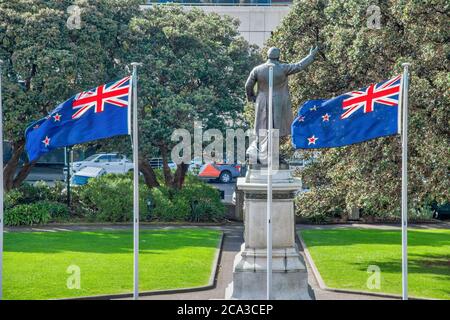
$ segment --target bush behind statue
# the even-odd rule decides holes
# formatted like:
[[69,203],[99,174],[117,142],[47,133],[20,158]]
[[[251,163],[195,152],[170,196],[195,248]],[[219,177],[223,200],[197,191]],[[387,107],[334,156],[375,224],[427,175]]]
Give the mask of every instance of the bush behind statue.
[[[150,190],[144,182],[140,180],[140,219],[144,221],[156,220],[161,221],[191,221],[195,222],[206,221],[217,221],[223,219],[225,208],[220,199],[219,192],[214,188],[199,180],[195,176],[188,175],[184,187],[180,190],[173,189],[163,185]],[[132,187],[132,174],[120,175],[109,174],[89,181],[86,186],[74,189],[74,198],[78,203],[76,210],[77,215],[90,221],[111,222],[125,222],[132,221],[133,208]]]

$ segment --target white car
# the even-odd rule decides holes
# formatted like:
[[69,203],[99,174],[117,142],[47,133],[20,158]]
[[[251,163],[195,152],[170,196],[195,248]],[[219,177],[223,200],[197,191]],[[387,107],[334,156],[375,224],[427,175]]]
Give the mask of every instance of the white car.
[[120,174],[129,172],[133,170],[133,162],[128,159],[123,155],[116,153],[103,153],[99,154],[95,154],[81,161],[74,162],[72,165],[72,172],[75,173],[84,168],[88,167],[92,167],[103,168],[106,173],[118,173]]
[[96,178],[107,173],[105,171],[103,168],[95,167],[85,167],[74,174],[71,179],[71,183],[69,183],[73,186],[79,186],[87,184],[89,179]]

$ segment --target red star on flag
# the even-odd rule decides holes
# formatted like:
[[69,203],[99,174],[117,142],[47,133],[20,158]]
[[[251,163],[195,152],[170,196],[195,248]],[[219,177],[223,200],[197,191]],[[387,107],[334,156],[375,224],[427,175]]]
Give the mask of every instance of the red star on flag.
[[44,140],[41,141],[45,144],[45,148],[46,147],[48,146],[50,142],[50,139],[47,135]]
[[300,116],[296,119],[300,122],[304,122],[305,118],[304,116]]
[[61,119],[61,115],[58,113],[56,113],[53,117],[55,122],[58,121],[62,120]]
[[39,124],[36,124],[33,128],[36,130],[37,129],[40,127]]
[[330,116],[327,112],[326,114],[322,116],[323,121],[326,122],[324,121],[329,121],[330,117]]
[[312,144],[316,144],[314,143],[320,138],[318,138],[313,135],[312,137],[306,139],[308,139],[308,145]]

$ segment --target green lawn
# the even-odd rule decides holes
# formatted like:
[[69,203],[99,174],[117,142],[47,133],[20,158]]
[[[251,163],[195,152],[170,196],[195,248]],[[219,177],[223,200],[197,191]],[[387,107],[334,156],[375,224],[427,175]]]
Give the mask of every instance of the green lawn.
[[[401,232],[396,230],[364,229],[330,229],[326,230],[304,230],[300,232],[323,279],[326,285],[331,288],[335,288],[368,291],[401,294]],[[409,296],[446,299],[450,299],[450,230],[443,230],[434,229],[430,230],[408,230],[409,286]],[[379,267],[381,272],[381,289],[368,289],[367,280],[370,275],[367,271],[369,265],[375,265]]]
[[[92,231],[86,232],[72,231],[62,231],[58,232],[19,232],[5,233],[4,273],[4,299],[46,299],[131,292],[133,275],[132,231]],[[220,231],[202,229],[172,229],[168,230],[146,230],[140,232],[140,291],[155,290],[199,286],[207,284],[212,270],[212,263],[220,237]],[[70,274],[66,272],[70,265],[79,266],[81,274],[81,289],[67,289],[67,280]]]

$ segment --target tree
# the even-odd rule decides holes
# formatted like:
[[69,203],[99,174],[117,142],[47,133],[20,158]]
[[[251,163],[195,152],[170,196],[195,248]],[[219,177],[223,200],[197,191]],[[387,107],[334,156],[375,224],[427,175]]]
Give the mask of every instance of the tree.
[[[449,160],[449,77],[449,9],[447,1],[377,1],[381,15],[381,29],[372,29],[367,26],[367,9],[374,1],[358,0],[341,1],[310,0],[296,2],[289,14],[270,40],[270,44],[279,46],[284,54],[284,59],[291,61],[300,58],[313,43],[320,42],[325,49],[321,53],[321,58],[305,73],[300,74],[291,82],[294,105],[298,105],[306,100],[318,98],[329,98],[391,77],[402,72],[401,63],[411,62],[411,74],[409,116],[409,196],[411,209],[416,209],[432,201],[443,202],[449,200],[450,181],[448,168]],[[361,208],[368,214],[390,214],[399,212],[401,179],[401,141],[397,135],[346,147],[322,151],[316,162],[303,172],[304,181],[311,186],[311,192],[301,195],[298,202],[302,212],[306,214],[333,212],[354,207]]]
[[[139,7],[140,1],[130,0],[123,1],[101,0],[93,2],[85,0],[75,1],[16,0],[17,1],[0,1],[0,58],[5,62],[3,75],[4,117],[4,138],[12,144],[12,156],[4,167],[4,186],[6,191],[16,187],[25,179],[34,164],[29,162],[20,163],[20,157],[24,150],[24,130],[33,121],[45,116],[60,103],[76,93],[125,74],[122,66],[116,62],[124,57],[121,51],[123,38],[127,35],[129,22],[131,18],[140,12]],[[67,22],[71,13],[67,11],[69,6],[76,4],[81,10],[80,28],[69,28]]]
[[222,17],[217,14],[207,14],[198,9],[186,10],[179,6],[162,5],[153,7],[131,21],[130,28],[130,37],[123,44],[129,58],[144,64],[139,69],[139,138],[140,152],[139,167],[149,187],[158,186],[158,182],[149,163],[150,158],[157,154],[161,155],[163,162],[163,174],[166,185],[175,189],[181,188],[190,163],[179,164],[174,174],[169,168],[170,152],[175,143],[171,139],[172,132],[176,129],[186,129],[192,133],[195,121],[203,121],[204,129],[213,128],[224,131],[227,123],[241,119],[244,107],[243,87],[247,74],[257,62],[259,57],[254,50],[237,32],[238,22],[228,17]]

